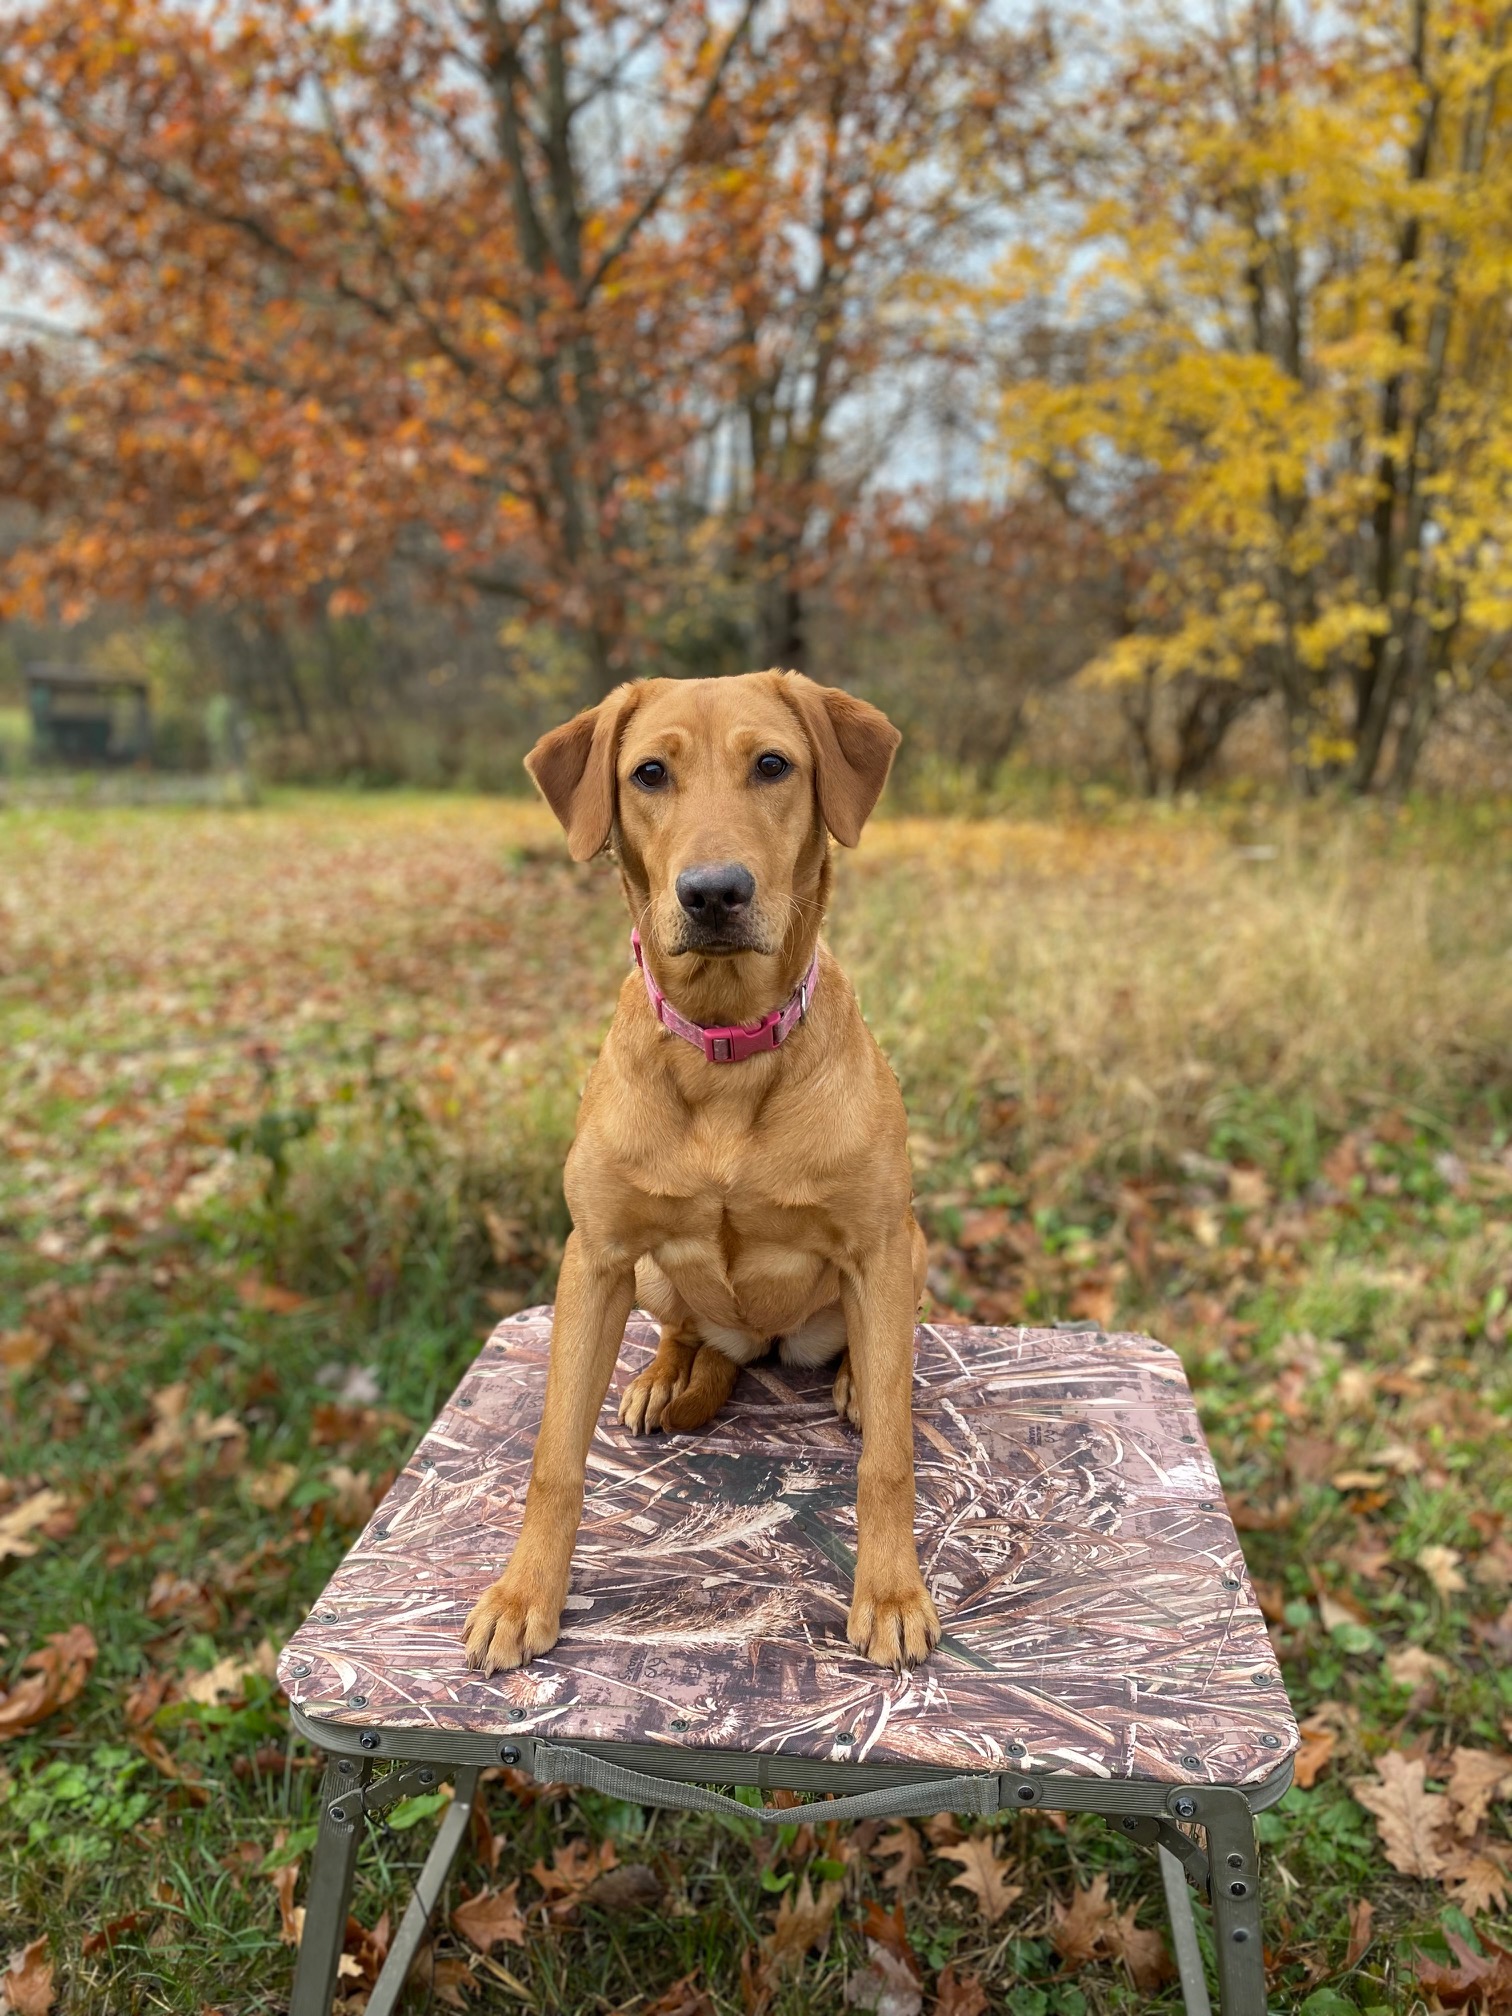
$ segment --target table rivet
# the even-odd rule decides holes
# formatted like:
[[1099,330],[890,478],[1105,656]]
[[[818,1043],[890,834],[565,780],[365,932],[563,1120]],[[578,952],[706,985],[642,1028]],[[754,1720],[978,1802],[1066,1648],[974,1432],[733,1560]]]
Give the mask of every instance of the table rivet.
[[423,1769],[417,1773],[418,1782],[424,1785],[434,1784],[436,1775],[433,1769]]
[[1227,1866],[1232,1869],[1242,1869],[1244,1865],[1244,1858],[1241,1853],[1231,1852],[1227,1857]]
[[1198,1442],[1199,1438],[1197,1436],[1188,1434],[1180,1437],[1181,1442],[1185,1444],[1194,1445]]
[[1232,1934],[1233,1943],[1247,1943],[1250,1937],[1249,1931],[1243,1927],[1236,1927]]
[[344,1823],[346,1818],[345,1808],[340,1807],[333,1807],[331,1810],[331,1816],[332,1820],[338,1823]]
[[369,1731],[363,1733],[359,1739],[360,1745],[364,1750],[371,1751],[378,1750],[380,1743],[380,1739],[376,1732]]
[[1180,1761],[1183,1768],[1189,1770],[1196,1770],[1201,1768],[1201,1760],[1195,1755],[1190,1754],[1181,1756]]
[[340,1761],[338,1768],[342,1775],[350,1775],[356,1767],[350,1759],[344,1759]]
[[500,1760],[507,1765],[516,1765],[520,1762],[521,1752],[518,1746],[511,1744],[503,1744],[500,1749]]
[[1248,1886],[1246,1882],[1240,1880],[1236,1880],[1229,1883],[1229,1894],[1236,1898],[1242,1898],[1248,1895]]
[[379,1524],[372,1529],[374,1539],[381,1540],[388,1538],[389,1527],[385,1524]]
[[1022,1742],[1014,1741],[1006,1746],[1008,1756],[1021,1757],[1027,1754],[1027,1748]]
[[1016,1798],[1023,1803],[1033,1803],[1038,1798],[1037,1788],[1031,1784],[1023,1783],[1016,1787]]
[[1175,1797],[1171,1802],[1171,1807],[1174,1814],[1179,1818],[1188,1819],[1195,1818],[1197,1811],[1197,1805],[1195,1800],[1188,1796]]
[[1267,1733],[1260,1736],[1259,1740],[1262,1747],[1273,1749],[1280,1747],[1281,1739],[1274,1734]]
[[508,1712],[508,1718],[512,1721],[519,1721],[525,1719],[527,1711],[520,1707],[511,1707]]
[[458,1396],[456,1403],[459,1408],[470,1408],[473,1404],[473,1398],[469,1395]]
[[1240,1582],[1238,1578],[1231,1576],[1223,1576],[1221,1586],[1227,1590],[1237,1590],[1240,1586]]
[[841,1745],[852,1745],[856,1740],[853,1731],[841,1731],[836,1733],[835,1742]]
[[1124,1830],[1131,1833],[1136,1832],[1139,1824],[1138,1816],[1130,1815],[1124,1817],[1121,1823]]
[[1257,1672],[1251,1675],[1251,1684],[1262,1688],[1270,1685],[1270,1675],[1264,1672]]
[[361,1708],[368,1706],[368,1697],[364,1694],[355,1694],[349,1697],[347,1705],[352,1707]]
[[328,1610],[318,1613],[318,1621],[329,1623],[339,1621],[339,1617],[337,1612],[333,1610]]
[[1205,1511],[1212,1511],[1216,1509],[1214,1501],[1199,1501],[1198,1509]]
[[671,1721],[669,1726],[674,1731],[680,1732],[685,1731],[689,1728],[690,1724],[688,1720],[684,1718],[676,1718]]
[[289,1669],[291,1676],[297,1678],[304,1678],[309,1676],[312,1670],[309,1664],[292,1664]]

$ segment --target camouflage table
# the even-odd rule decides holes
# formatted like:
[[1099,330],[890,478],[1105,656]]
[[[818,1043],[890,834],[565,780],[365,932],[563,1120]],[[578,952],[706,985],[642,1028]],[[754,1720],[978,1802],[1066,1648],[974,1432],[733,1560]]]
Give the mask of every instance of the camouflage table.
[[[1298,1735],[1179,1360],[1151,1339],[1089,1330],[919,1329],[914,1399],[920,1563],[945,1625],[940,1649],[916,1674],[895,1676],[860,1660],[844,1639],[854,1553],[856,1436],[831,1408],[828,1375],[766,1361],[748,1369],[719,1417],[696,1435],[634,1438],[615,1420],[619,1390],[655,1351],[655,1323],[633,1318],[588,1460],[587,1495],[560,1642],[526,1668],[485,1678],[465,1670],[459,1634],[467,1608],[506,1558],[519,1524],[544,1387],[551,1311],[538,1309],[500,1324],[282,1657],[278,1670],[300,1729],[332,1754],[292,2016],[324,2016],[331,2000],[362,1813],[451,1775],[457,1792],[368,2013],[387,2016],[460,1841],[478,1770],[497,1760],[654,1804],[717,1805],[710,1783],[852,1793],[831,1815],[1045,1806],[1094,1812],[1159,1851],[1189,2010],[1207,2008],[1185,1879],[1212,1898],[1221,2005],[1228,2016],[1262,2016],[1265,2006],[1253,1813],[1285,1792]],[[405,1760],[374,1779],[375,1758]]]

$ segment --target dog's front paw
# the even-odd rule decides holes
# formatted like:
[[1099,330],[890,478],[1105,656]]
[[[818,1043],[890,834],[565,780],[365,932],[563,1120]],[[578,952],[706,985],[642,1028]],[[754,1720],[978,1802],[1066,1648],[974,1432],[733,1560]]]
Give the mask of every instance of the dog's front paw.
[[848,1618],[847,1639],[862,1655],[879,1665],[901,1671],[915,1667],[928,1656],[940,1640],[941,1628],[935,1607],[921,1579],[912,1586],[890,1591],[880,1586],[863,1588],[858,1580]]
[[664,1363],[660,1354],[629,1382],[622,1396],[617,1417],[635,1435],[653,1432],[662,1425],[664,1411],[686,1388],[692,1353],[685,1360],[671,1366]]
[[480,1598],[466,1618],[463,1634],[468,1666],[485,1674],[519,1666],[549,1649],[557,1641],[562,1603],[560,1597],[553,1599],[526,1577],[505,1572]]

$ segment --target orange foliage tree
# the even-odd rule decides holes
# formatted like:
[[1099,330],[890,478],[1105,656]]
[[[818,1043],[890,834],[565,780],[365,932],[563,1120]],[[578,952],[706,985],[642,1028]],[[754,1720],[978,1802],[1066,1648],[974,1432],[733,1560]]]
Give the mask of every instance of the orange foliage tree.
[[556,0],[455,10],[402,0],[364,19],[330,0],[252,0],[225,12],[174,0],[36,0],[16,17],[0,62],[0,238],[11,284],[0,364],[0,495],[29,509],[5,593],[12,611],[76,614],[98,598],[356,611],[398,565],[451,592],[496,594],[572,633],[599,688],[636,668],[647,628],[688,563],[690,518],[736,556],[758,600],[761,655],[801,657],[795,602],[819,535],[842,521],[833,471],[837,413],[904,353],[907,297],[940,251],[964,246],[1023,84],[1044,56],[1044,37],[989,28],[985,11],[917,0]]

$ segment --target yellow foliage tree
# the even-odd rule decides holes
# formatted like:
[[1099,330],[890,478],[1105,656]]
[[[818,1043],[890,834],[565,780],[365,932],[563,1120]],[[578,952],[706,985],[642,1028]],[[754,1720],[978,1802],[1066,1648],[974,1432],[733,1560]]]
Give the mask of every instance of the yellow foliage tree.
[[1022,478],[1045,482],[1069,509],[1117,516],[1128,586],[1125,632],[1091,669],[1108,680],[1205,687],[1220,723],[1253,695],[1282,695],[1299,780],[1341,779],[1358,790],[1406,786],[1445,695],[1508,671],[1512,618],[1512,8],[1453,0],[1354,0],[1323,10],[1260,0],[1241,13],[1135,15],[1081,136],[1068,221],[1001,269],[990,305],[1061,324],[1057,366],[1010,370],[1001,417],[1004,444]]

